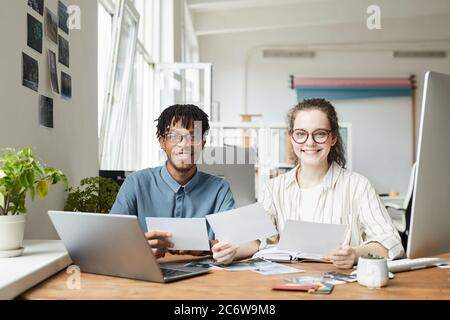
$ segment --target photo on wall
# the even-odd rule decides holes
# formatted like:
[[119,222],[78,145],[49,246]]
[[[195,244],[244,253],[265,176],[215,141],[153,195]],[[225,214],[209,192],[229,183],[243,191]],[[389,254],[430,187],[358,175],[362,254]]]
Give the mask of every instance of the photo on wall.
[[44,0],[28,0],[28,6],[30,6],[32,8],[42,16],[43,15],[44,7]]
[[41,127],[48,128],[52,128],[54,127],[53,114],[53,99],[49,98],[45,96],[41,95],[40,97],[39,110],[39,122]]
[[48,39],[54,43],[57,44],[58,38],[58,17],[47,8],[45,8],[45,32]]
[[61,94],[62,98],[66,100],[70,100],[72,97],[72,80],[71,76],[63,72],[61,72]]
[[57,69],[56,54],[50,50],[48,48],[48,62],[50,74],[50,78],[51,86],[53,91],[59,94],[60,93],[59,89],[58,78]]
[[59,50],[59,54],[58,52],[59,58],[59,62],[69,68],[70,57],[69,46],[69,42],[65,39],[59,35],[59,46],[58,44]]
[[22,53],[22,82],[23,86],[27,87],[37,92],[39,87],[39,69],[38,62],[34,59],[24,53]]
[[40,53],[42,53],[43,34],[42,23],[36,19],[32,16],[28,14],[27,17],[27,45],[35,50]]
[[65,32],[67,34],[69,34],[69,30],[67,22],[69,17],[68,13],[67,12],[67,6],[61,1],[59,1],[58,4],[58,10],[59,24],[59,28]]

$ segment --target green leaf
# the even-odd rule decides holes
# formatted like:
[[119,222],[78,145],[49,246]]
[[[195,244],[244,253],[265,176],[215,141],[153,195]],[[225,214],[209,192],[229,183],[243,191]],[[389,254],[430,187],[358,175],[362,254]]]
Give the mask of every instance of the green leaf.
[[29,190],[30,194],[32,200],[34,200],[35,196],[35,189],[33,185]]
[[20,182],[21,186],[27,188],[29,185],[27,177],[27,175],[21,175],[19,181],[20,179]]
[[29,171],[27,174],[27,179],[29,186],[33,186],[35,181],[35,175],[33,171]]
[[42,200],[45,198],[48,192],[48,185],[46,181],[39,181],[36,188],[36,193],[37,193],[39,198]]

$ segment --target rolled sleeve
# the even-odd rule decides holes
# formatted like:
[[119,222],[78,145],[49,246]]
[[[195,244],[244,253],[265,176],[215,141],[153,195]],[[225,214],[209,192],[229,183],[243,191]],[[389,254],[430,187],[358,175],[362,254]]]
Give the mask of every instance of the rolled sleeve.
[[363,239],[362,246],[372,242],[377,242],[384,246],[388,251],[389,258],[392,259],[403,257],[405,252],[402,244],[400,236],[392,221],[392,220],[377,193],[368,180],[366,180],[363,191],[359,198],[360,206],[359,215],[359,219],[361,223],[361,228]]

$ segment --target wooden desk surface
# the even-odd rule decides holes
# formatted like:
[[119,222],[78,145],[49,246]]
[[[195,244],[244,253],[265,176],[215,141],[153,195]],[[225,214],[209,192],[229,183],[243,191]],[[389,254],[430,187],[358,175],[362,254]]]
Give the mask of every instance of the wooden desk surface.
[[[233,271],[213,270],[208,274],[167,284],[162,284],[93,274],[81,273],[81,289],[71,290],[67,288],[66,283],[70,275],[64,270],[21,295],[21,299],[146,299],[155,300],[159,299],[168,300],[253,300],[326,299],[361,299],[366,300],[393,299],[398,300],[423,299],[450,300],[450,269],[438,268],[432,268],[400,273],[395,274],[395,278],[390,280],[388,286],[380,289],[369,289],[356,283],[336,285],[333,292],[329,295],[321,295],[302,292],[272,291],[272,286],[285,283],[283,279],[288,277],[318,274],[330,271],[342,271],[329,264],[303,262],[289,265],[307,271],[303,273],[267,276],[249,271]],[[450,259],[450,253],[439,257]]]

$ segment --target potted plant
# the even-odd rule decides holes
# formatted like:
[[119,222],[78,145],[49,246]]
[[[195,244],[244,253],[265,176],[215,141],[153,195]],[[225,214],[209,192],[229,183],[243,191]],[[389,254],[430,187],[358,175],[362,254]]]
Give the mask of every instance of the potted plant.
[[98,177],[88,177],[82,180],[79,187],[69,189],[69,193],[66,202],[64,210],[67,211],[97,213],[109,213],[115,201],[118,192],[120,188],[118,184],[113,180],[108,178]]
[[62,180],[67,185],[67,179],[63,172],[57,169],[45,166],[36,159],[31,148],[25,148],[19,151],[11,148],[0,149],[0,257],[11,257],[20,255],[23,251],[22,245],[26,219],[26,197],[28,193],[33,201],[36,194],[41,201],[48,194],[49,184],[55,184]]
[[387,285],[389,278],[389,273],[386,258],[375,255],[369,254],[359,257],[358,261],[357,272],[357,279],[358,283],[371,289],[375,288],[379,288]]

